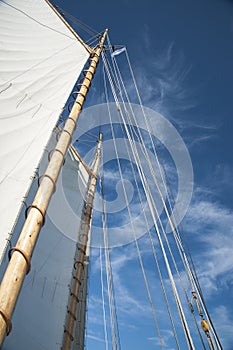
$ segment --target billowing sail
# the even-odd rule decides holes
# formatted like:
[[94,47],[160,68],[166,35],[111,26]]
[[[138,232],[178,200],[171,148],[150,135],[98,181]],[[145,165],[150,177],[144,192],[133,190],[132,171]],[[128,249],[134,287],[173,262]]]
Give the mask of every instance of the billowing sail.
[[0,263],[2,258],[5,247],[26,192],[30,185],[32,177],[42,155],[44,147],[47,143],[53,128],[72,89],[89,55],[88,51],[77,39],[56,14],[46,1],[38,0],[6,0],[0,2],[0,199]]
[[[69,297],[70,291],[69,286],[72,280],[72,274],[77,246],[85,195],[89,178],[88,172],[73,152],[69,150],[66,157],[65,163],[59,176],[57,183],[57,189],[51,201],[45,223],[40,235],[38,242],[31,261],[32,265],[31,271],[25,280],[12,320],[13,326],[13,331],[6,339],[3,346],[4,350],[16,349],[20,350],[31,349],[35,350],[50,349],[60,349],[62,344]],[[39,175],[43,172],[48,160],[48,154],[54,147],[56,139],[54,134],[53,134],[39,167]],[[13,246],[17,239],[24,221],[24,209],[20,214],[11,240]],[[30,202],[34,195],[37,189],[37,179],[35,179],[29,191],[26,201]],[[8,261],[8,257],[4,257],[1,268],[1,273]]]

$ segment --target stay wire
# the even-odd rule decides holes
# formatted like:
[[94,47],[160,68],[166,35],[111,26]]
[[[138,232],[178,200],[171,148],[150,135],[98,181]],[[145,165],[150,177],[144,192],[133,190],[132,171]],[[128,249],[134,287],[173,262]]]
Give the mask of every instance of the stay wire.
[[[189,268],[186,263],[186,256],[183,257],[182,253],[185,255],[182,245],[180,249],[180,247],[177,236],[177,234],[180,240],[179,234],[176,229],[175,225],[173,225],[169,217],[169,213],[164,200],[161,193],[160,194],[164,206],[173,231],[176,244],[186,272],[187,277],[192,288],[192,282],[190,277]],[[133,79],[138,96],[139,100],[144,116],[149,133],[154,153],[156,157],[157,162],[164,187],[167,193],[167,190],[163,175],[161,171],[160,164],[151,135],[148,125],[145,113],[142,105],[141,100],[139,93],[137,89],[136,83],[130,63],[128,55],[126,50],[128,63],[130,67],[131,74]],[[118,74],[126,96],[130,106],[131,107],[130,101],[129,101],[126,89],[118,66],[116,61],[113,56],[112,58],[114,69],[116,76],[118,72]],[[184,292],[186,297],[187,302],[190,303],[185,289],[180,275],[177,268],[176,263],[174,263],[174,259],[170,247],[169,248],[170,254],[172,255],[173,263],[175,264],[178,275]],[[137,125],[138,132],[136,133],[134,128],[133,131],[135,135],[139,138],[143,144],[143,139],[140,133],[139,127]],[[199,334],[202,343],[203,345],[203,340],[198,326],[197,330]],[[159,187],[155,175],[154,177],[159,193]],[[194,313],[192,315],[194,319],[195,325],[197,325]],[[170,201],[168,196],[169,207],[171,211],[171,206]],[[147,157],[146,150],[144,153],[149,162],[149,157]],[[167,239],[164,229],[163,230],[165,239]],[[120,91],[120,84],[118,80],[118,87]],[[136,118],[134,118],[136,126],[137,124]],[[131,109],[132,114],[134,115],[132,108]],[[129,113],[126,112],[126,115],[129,116]],[[161,222],[160,224],[161,228],[162,226]],[[145,150],[145,144],[144,147]],[[117,73],[116,71],[117,68]]]
[[56,8],[62,16],[66,16],[70,21],[78,26],[82,29],[87,33],[91,35],[96,35],[97,33],[98,32],[86,24],[84,23],[80,20],[69,13],[61,8],[61,7],[57,5]]
[[104,332],[105,346],[105,350],[108,350],[108,337],[107,330],[106,313],[105,306],[104,289],[103,272],[102,256],[102,252],[101,247],[100,245],[100,252],[99,250],[100,258],[100,271],[101,283],[101,287],[102,305],[103,318],[104,324]]
[[[163,244],[160,235],[159,231],[153,211],[152,207],[151,199],[148,195],[145,184],[145,176],[139,166],[140,162],[140,159],[138,155],[137,151],[133,145],[131,136],[128,129],[127,125],[122,112],[120,108],[120,110],[122,119],[125,129],[128,138],[131,144],[135,160],[138,165],[138,170],[141,177],[141,179],[144,189],[147,199],[151,212],[151,213],[154,223],[160,244],[163,254],[165,262],[168,271],[170,282],[171,280],[172,287],[179,312],[184,329],[188,345],[193,349],[194,347],[193,343],[188,326],[182,307],[180,301],[175,284],[170,267],[169,263],[167,259]],[[109,69],[106,69],[110,83],[111,87],[114,89],[110,74],[108,70]],[[119,106],[119,102],[116,96],[116,102]],[[115,98],[116,94],[113,90],[113,94]]]
[[[211,325],[214,336],[220,349],[222,349],[222,347],[211,319],[209,315],[208,310],[205,304],[203,296],[200,289],[200,286],[190,251],[188,247],[188,252],[191,262],[191,267],[185,253],[183,249],[182,242],[178,231],[178,227],[172,223],[172,224],[174,228],[173,233],[177,235],[179,238],[179,243],[181,246],[182,252],[187,265],[184,264],[184,267],[187,266],[190,274],[189,280],[192,288],[192,284],[190,278],[192,278],[196,287],[200,299],[201,299],[204,310],[209,321]],[[137,86],[135,77],[133,72],[128,53],[126,48],[126,55],[131,74],[133,80],[139,101],[143,114],[145,120],[149,127],[149,135],[151,136],[150,131],[151,133],[151,126],[149,120],[148,121],[143,107],[141,98]],[[154,152],[156,156],[156,159],[158,159],[157,151],[155,149],[154,143],[152,138],[151,138],[151,142],[153,149]],[[165,184],[164,178],[162,174],[159,161],[157,161],[163,183]],[[170,208],[171,210],[171,206],[170,201],[168,196],[168,200]],[[166,171],[165,174],[166,176]]]
[[[114,285],[112,269],[111,262],[109,245],[108,240],[107,219],[106,212],[106,208],[104,192],[104,180],[103,163],[102,166],[102,173],[100,179],[100,189],[102,201],[102,220],[104,236],[104,246],[105,258],[106,270],[108,286],[108,290],[110,291],[111,295],[110,301],[111,305],[109,305],[110,307],[110,312],[112,316],[112,337],[116,347],[118,343],[119,350],[120,348],[121,350],[120,334],[119,332],[118,319],[116,307],[116,302]],[[114,319],[115,316],[115,321]],[[116,340],[117,337],[117,342]]]
[[115,134],[113,126],[111,114],[108,101],[106,85],[106,78],[105,80],[105,84],[106,98],[108,107],[108,111],[110,120],[110,123],[112,134],[114,145],[119,172],[120,173],[121,183],[123,188],[124,196],[129,217],[132,230],[134,236],[134,240],[136,247],[140,265],[142,272],[150,304],[152,311],[152,313],[154,320],[159,339],[162,349],[164,349],[164,344],[159,327],[153,302],[152,299],[148,282],[142,258],[141,253],[138,242],[136,236],[135,229],[133,223],[131,211],[129,205],[128,198],[124,183],[123,178],[122,170],[120,162],[117,148],[115,138]]
[[[177,348],[180,349],[179,343],[171,311],[165,287],[163,282],[163,278],[161,272],[157,257],[153,241],[150,231],[149,225],[144,206],[143,207],[143,202],[135,172],[129,150],[128,145],[124,137],[124,142],[128,157],[130,161],[130,165],[133,176],[137,191],[139,199],[140,205],[144,218],[146,224],[147,232],[152,250],[153,256],[155,261],[159,276],[159,278],[165,301],[169,316],[171,322],[173,334],[177,345]],[[122,124],[121,126],[122,131],[123,133]]]

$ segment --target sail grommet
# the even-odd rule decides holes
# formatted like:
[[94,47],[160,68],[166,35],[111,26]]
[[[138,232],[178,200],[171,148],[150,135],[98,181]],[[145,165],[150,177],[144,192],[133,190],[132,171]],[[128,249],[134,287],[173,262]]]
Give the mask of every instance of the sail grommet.
[[56,184],[54,180],[50,175],[46,174],[43,174],[39,176],[38,181],[38,188],[40,185],[40,179],[44,178],[45,177],[49,178],[53,184],[53,194],[56,190]]
[[12,323],[11,319],[7,313],[2,309],[0,309],[0,314],[4,320],[6,324],[6,333],[7,337],[11,332],[12,328]]
[[12,254],[10,253],[16,251],[20,253],[21,253],[21,254],[24,258],[26,262],[27,266],[27,270],[26,274],[28,274],[30,271],[31,267],[30,258],[27,253],[23,250],[19,248],[15,247],[13,247],[9,250],[8,255],[8,257],[10,261]]
[[35,205],[30,205],[26,208],[25,213],[25,218],[27,219],[28,214],[28,210],[32,208],[34,208],[38,210],[41,214],[43,219],[42,224],[43,227],[45,223],[45,214],[47,214],[43,212],[40,208]]

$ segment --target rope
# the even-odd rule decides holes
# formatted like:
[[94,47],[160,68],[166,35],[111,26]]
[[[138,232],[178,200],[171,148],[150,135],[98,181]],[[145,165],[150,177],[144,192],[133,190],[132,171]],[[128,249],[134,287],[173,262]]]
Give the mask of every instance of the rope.
[[[186,337],[187,342],[190,347],[194,348],[193,342],[188,327],[183,311],[176,288],[175,283],[173,278],[168,260],[166,254],[159,231],[153,211],[153,207],[150,196],[149,197],[147,186],[145,185],[146,179],[142,169],[141,169],[139,156],[131,137],[128,127],[124,118],[123,114],[120,108],[120,112],[127,136],[130,142],[133,153],[144,189],[145,194],[147,198],[148,203],[154,223],[162,251],[170,280],[177,305]],[[120,105],[118,100],[115,92],[113,83],[107,65],[105,65],[107,74],[109,79],[112,90],[113,95],[117,104]],[[104,61],[105,63],[105,58]]]
[[103,274],[102,260],[102,256],[101,247],[100,248],[100,268],[101,286],[102,304],[103,315],[104,327],[104,331],[105,345],[105,349],[108,350],[108,337],[107,330],[106,315],[105,304],[104,291]]
[[[108,241],[107,223],[106,218],[106,206],[104,200],[104,188],[103,183],[104,175],[102,174],[100,181],[100,188],[102,199],[102,220],[104,235],[104,239],[105,259],[106,271],[108,290],[109,302],[110,316],[111,322],[112,342],[114,349],[117,349],[117,341],[116,339],[118,338],[119,349],[121,349],[120,340],[119,330],[118,325],[118,320],[116,311],[115,296],[113,284],[113,279],[112,272],[110,255]],[[103,170],[103,165],[102,168]]]
[[[171,226],[177,245],[185,270],[187,276],[191,287],[194,290],[193,286],[192,279],[194,283],[198,292],[199,297],[202,301],[204,311],[211,325],[214,336],[219,349],[222,349],[220,342],[211,320],[207,309],[204,300],[203,296],[200,295],[201,294],[200,286],[191,254],[186,237],[186,244],[191,263],[191,267],[185,253],[179,233],[177,225],[170,220],[170,217],[166,206],[165,210]],[[142,103],[140,95],[136,82],[132,67],[127,50],[126,48],[126,56],[129,67],[136,91],[137,95],[148,130],[151,143],[156,159],[161,177],[163,182],[164,188],[167,189],[166,182],[164,178],[163,173],[161,170],[161,165],[158,159],[158,155],[151,135],[151,126],[149,121],[146,116]],[[168,203],[171,211],[172,209],[171,202],[168,195]],[[172,195],[173,201],[174,198],[171,187],[169,186]],[[164,166],[163,168],[164,174],[167,175]],[[182,230],[184,235],[183,228]],[[199,327],[198,330],[199,333]],[[201,339],[202,341],[202,336]]]
[[[140,130],[138,127],[136,118],[134,118],[135,123],[137,126],[138,133],[133,129],[134,133],[141,142],[139,143],[143,144],[144,150],[142,150],[149,163],[154,180],[162,201],[164,208],[173,231],[177,247],[185,269],[186,274],[193,291],[193,286],[191,278],[190,267],[183,248],[178,231],[172,221],[171,221],[169,213],[161,192],[155,175],[148,155],[146,149]],[[147,120],[137,86],[129,59],[128,54],[126,49],[127,62],[130,68],[131,75],[133,80],[139,101],[144,117],[152,146],[154,154],[155,154],[161,178],[162,178],[163,185],[168,195],[165,181],[163,174],[161,170],[160,164],[157,153],[155,149],[154,143],[150,133],[151,127]],[[189,304],[189,300],[185,289],[180,275],[173,255],[162,224],[158,215],[157,215],[167,244],[175,267],[187,301]],[[129,100],[122,77],[115,59],[113,56],[112,59],[115,74],[117,75],[116,70],[117,70],[122,85],[127,99],[131,108],[131,111],[134,117],[134,113]],[[203,344],[203,340],[199,328],[197,328],[200,338]],[[197,325],[196,319],[194,314],[192,313],[194,320],[195,325]],[[168,203],[171,211],[171,205],[170,200],[168,196]],[[155,210],[157,206],[153,203]],[[120,84],[118,79],[118,89]],[[125,114],[129,117],[129,112]]]
[[[121,164],[120,164],[118,152],[115,139],[115,135],[111,116],[107,94],[107,90],[105,89],[106,97],[108,108],[108,113],[109,113],[111,129],[114,145],[120,176],[124,194],[124,196],[129,217],[132,230],[134,236],[134,240],[136,247],[140,265],[142,272],[148,296],[155,325],[159,338],[159,339],[162,349],[164,349],[164,344],[159,327],[157,319],[155,310],[151,296],[149,285],[144,267],[140,250],[136,236],[135,229],[133,223],[131,212],[129,205],[128,198],[123,179]],[[106,89],[106,79],[105,81],[105,87]]]
[[[168,312],[172,327],[173,334],[177,345],[177,348],[180,349],[180,348],[173,319],[172,316],[171,311],[165,289],[161,272],[156,254],[151,234],[150,235],[150,230],[146,214],[145,209],[142,202],[142,198],[139,187],[134,168],[132,164],[132,161],[127,142],[126,142],[124,137],[124,142],[128,157],[130,160],[130,165],[134,180],[139,198],[139,200],[144,219],[146,224],[147,230],[147,234],[148,234],[154,258],[158,272],[159,276],[160,282],[164,296]],[[121,93],[119,81],[115,69],[116,78],[119,89]],[[108,43],[110,47],[111,47],[111,45],[108,37]],[[119,125],[121,125],[122,133],[123,131],[122,124]]]

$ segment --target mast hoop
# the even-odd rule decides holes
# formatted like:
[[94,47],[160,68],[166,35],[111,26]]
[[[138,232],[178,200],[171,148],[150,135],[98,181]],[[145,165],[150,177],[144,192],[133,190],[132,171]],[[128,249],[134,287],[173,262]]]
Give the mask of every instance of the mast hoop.
[[[77,295],[71,292],[70,295],[71,296],[75,298],[77,302],[78,303],[79,303],[79,299]],[[81,286],[81,283],[78,279],[78,283],[79,281]]]
[[40,185],[40,180],[45,177],[49,178],[53,184],[53,194],[56,190],[56,184],[52,177],[50,175],[46,174],[43,174],[39,176],[38,181],[38,188]]
[[77,269],[77,265],[80,264],[84,270],[84,263],[81,261],[79,260],[75,262],[74,265],[74,269],[76,270]]
[[70,332],[66,329],[65,328],[64,333],[67,333],[71,340],[72,342],[74,339],[74,338]]
[[83,247],[78,247],[78,250],[84,254],[85,256],[86,254],[86,253],[85,249],[81,248]]
[[70,311],[72,310],[67,309],[67,313],[71,315],[76,322],[77,319],[75,315],[73,315],[75,314]]
[[[70,113],[74,104],[75,103],[79,105],[80,107],[80,112],[82,109],[82,105],[84,105],[80,102],[76,100],[76,101],[73,102],[72,100],[68,105],[68,109],[69,113]],[[73,121],[74,121],[74,122],[76,126],[76,121],[70,117],[68,117],[67,120],[70,119]]]
[[64,129],[61,131],[64,132],[68,134],[70,138],[69,143],[70,144],[72,139],[72,135],[71,134],[68,130]]
[[11,319],[7,313],[2,309],[0,309],[0,314],[4,320],[6,324],[6,334],[7,336],[11,333],[12,329],[12,323]]
[[16,247],[13,247],[9,250],[8,255],[9,260],[10,260],[12,256],[12,252],[16,251],[20,253],[21,253],[21,254],[24,258],[26,262],[27,266],[27,270],[26,274],[28,274],[30,271],[31,267],[30,258],[26,252],[20,248]]
[[60,150],[56,148],[53,149],[53,150],[48,153],[48,160],[50,161],[54,152],[56,151],[62,155],[63,159],[63,166],[65,163],[65,157],[64,153]]
[[76,94],[81,96],[81,98],[82,96],[85,102],[86,99],[86,95],[83,93],[79,92],[75,92]]
[[86,76],[87,73],[90,73],[92,75],[91,80],[93,78],[94,74],[91,70],[87,69],[84,69],[83,71],[83,75],[85,72],[84,78],[88,78]]
[[34,205],[31,205],[27,206],[27,207],[25,211],[25,218],[27,219],[28,214],[28,210],[32,208],[34,208],[38,210],[42,216],[43,220],[42,221],[42,226],[44,226],[45,222],[45,216],[46,212],[43,212],[42,209],[41,210],[38,206]]
[[91,85],[91,81],[92,81],[89,77],[85,76],[83,77],[81,77],[80,82],[79,81],[78,86],[83,85],[84,80],[87,79],[90,83],[89,88]]
[[[89,87],[91,87],[86,85],[87,84],[82,83],[78,83],[78,86],[83,87],[85,87],[87,89],[87,93],[89,91]],[[74,92],[74,94],[78,94],[78,92]]]

